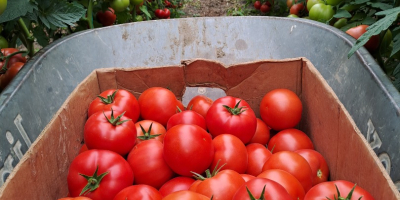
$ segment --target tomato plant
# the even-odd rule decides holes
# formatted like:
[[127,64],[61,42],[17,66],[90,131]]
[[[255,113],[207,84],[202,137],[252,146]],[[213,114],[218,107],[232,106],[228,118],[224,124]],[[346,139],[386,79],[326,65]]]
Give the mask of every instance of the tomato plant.
[[271,180],[263,178],[256,178],[247,182],[240,187],[237,191],[232,199],[233,200],[252,200],[257,199],[278,200],[288,200],[292,199],[292,198],[285,189],[279,184]]
[[160,194],[164,197],[174,192],[186,190],[189,190],[190,187],[195,180],[191,178],[187,177],[180,176],[171,179],[162,185],[160,189],[159,190]]
[[297,129],[286,129],[279,132],[271,138],[267,145],[269,150],[273,153],[279,152],[282,151],[294,151],[300,149],[314,149],[314,146],[310,138],[303,132]]
[[[374,200],[374,199],[370,193],[359,186],[351,182],[343,180],[337,180],[335,181],[323,182],[316,185],[308,191],[304,199],[305,200],[317,200],[330,198],[331,199],[336,199],[357,200],[361,199],[362,200]],[[349,192],[354,188],[353,193]],[[339,195],[337,191],[339,191]]]

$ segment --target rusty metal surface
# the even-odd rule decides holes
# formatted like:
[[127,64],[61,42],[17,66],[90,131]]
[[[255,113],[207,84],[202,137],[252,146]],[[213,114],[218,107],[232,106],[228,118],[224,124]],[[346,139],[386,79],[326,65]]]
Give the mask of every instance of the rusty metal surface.
[[[260,59],[278,59],[298,57],[306,57],[314,64],[341,100],[399,188],[400,184],[400,95],[367,51],[362,48],[351,58],[347,60],[347,54],[355,40],[339,30],[321,23],[303,19],[268,17],[218,17],[216,18],[192,18],[152,21],[127,24],[79,32],[54,42],[37,53],[26,65],[10,86],[0,96],[0,186],[5,179],[40,133],[70,93],[93,69],[109,67],[127,67],[177,65],[184,59],[203,58],[218,60],[226,65]],[[188,91],[189,93],[208,92],[221,93],[197,88]]]

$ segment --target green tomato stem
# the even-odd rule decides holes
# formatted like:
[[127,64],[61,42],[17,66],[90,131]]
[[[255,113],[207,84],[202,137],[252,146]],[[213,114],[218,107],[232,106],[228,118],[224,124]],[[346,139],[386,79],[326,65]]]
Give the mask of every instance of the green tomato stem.
[[87,12],[87,19],[89,26],[90,29],[94,29],[93,20],[93,0],[89,0],[89,2]]
[[19,35],[19,36],[21,40],[24,44],[24,45],[28,50],[30,58],[31,57],[35,54],[34,49],[33,42],[34,44],[34,38],[30,33],[26,25],[22,19],[23,18],[19,18],[18,23],[18,25],[21,31]]

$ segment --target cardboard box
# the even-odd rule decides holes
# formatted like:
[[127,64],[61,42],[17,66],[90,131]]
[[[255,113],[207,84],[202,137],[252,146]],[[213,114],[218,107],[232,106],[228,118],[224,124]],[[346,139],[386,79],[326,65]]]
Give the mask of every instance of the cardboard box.
[[400,195],[383,166],[358,129],[351,117],[327,83],[309,61],[304,58],[281,60],[264,60],[230,66],[225,66],[217,62],[198,59],[182,62],[182,66],[169,66],[156,68],[100,69],[93,72],[75,89],[14,170],[0,191],[0,200],[27,199],[53,200],[63,197],[68,193],[66,179],[69,165],[77,154],[83,141],[83,129],[87,116],[87,111],[89,104],[98,94],[107,89],[120,88],[129,90],[138,98],[142,91],[150,87],[156,86],[167,87],[172,90],[179,100],[183,95],[186,87],[215,87],[223,89],[229,95],[242,98],[249,103],[259,118],[259,104],[263,96],[272,89],[281,88],[287,88],[298,94],[303,103],[303,115],[299,127],[311,137],[317,151],[324,155],[330,168],[331,180],[345,179],[356,183],[371,193],[378,200],[391,200],[400,199]]

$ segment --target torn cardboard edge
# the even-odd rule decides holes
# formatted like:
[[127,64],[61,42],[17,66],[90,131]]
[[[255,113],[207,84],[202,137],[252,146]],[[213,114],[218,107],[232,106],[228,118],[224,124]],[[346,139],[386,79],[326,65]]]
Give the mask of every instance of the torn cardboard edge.
[[66,179],[69,165],[80,149],[83,138],[83,129],[87,116],[87,109],[90,103],[98,94],[107,89],[122,88],[131,92],[138,98],[145,89],[155,86],[169,88],[180,100],[183,95],[186,87],[215,87],[223,89],[227,95],[240,97],[248,102],[259,117],[259,105],[262,98],[268,91],[278,88],[286,88],[295,92],[301,99],[303,103],[303,114],[300,128],[308,134],[314,142],[316,149],[327,159],[331,172],[331,179],[343,179],[355,182],[368,191],[377,199],[400,199],[400,195],[386,171],[349,114],[330,87],[310,61],[305,58],[294,58],[281,60],[261,60],[227,66],[215,61],[200,59],[186,60],[179,66],[168,66],[149,68],[119,68],[97,69],[81,82],[69,96],[9,176],[6,182],[0,190],[0,199],[55,199],[63,197],[68,193]]

